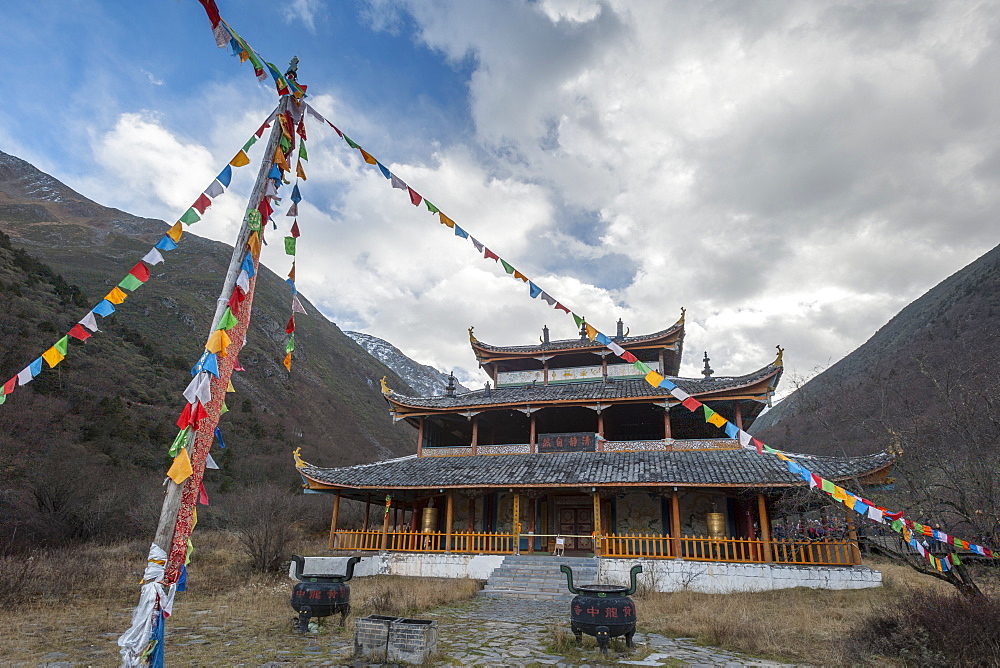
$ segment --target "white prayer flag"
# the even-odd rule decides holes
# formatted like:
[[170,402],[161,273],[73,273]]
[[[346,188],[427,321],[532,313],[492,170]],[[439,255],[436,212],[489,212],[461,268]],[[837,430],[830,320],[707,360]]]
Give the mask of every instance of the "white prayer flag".
[[100,331],[97,326],[96,319],[94,312],[92,311],[87,314],[80,322],[81,326],[82,325],[91,331],[96,332]]
[[156,265],[164,261],[162,256],[156,248],[152,248],[142,259],[143,261],[151,265]]
[[211,185],[204,191],[206,195],[213,199],[217,197],[225,192],[225,188],[218,179],[214,179]]

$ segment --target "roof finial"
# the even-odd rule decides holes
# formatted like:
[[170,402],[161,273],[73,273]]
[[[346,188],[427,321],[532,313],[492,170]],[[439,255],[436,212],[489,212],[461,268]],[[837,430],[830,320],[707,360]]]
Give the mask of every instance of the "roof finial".
[[681,325],[685,323],[686,312],[686,308],[682,307],[681,308],[681,313],[680,317],[676,323],[675,322],[675,326],[677,325]]
[[780,345],[776,345],[777,355],[775,359],[772,363],[772,366],[779,367],[783,367],[783,355],[784,349]]
[[456,389],[455,382],[455,377],[452,371],[449,375],[448,384],[446,388],[445,396],[450,397],[454,397]]
[[702,373],[706,379],[712,378],[713,370],[709,365],[710,359],[708,355],[706,350],[704,353],[704,367]]
[[541,341],[542,345],[547,344],[550,342],[549,330],[547,325],[543,326]]
[[615,339],[620,340],[625,337],[624,330],[624,325],[623,321],[620,317],[617,322],[617,329]]
[[478,343],[478,341],[474,334],[474,326],[470,326],[468,329],[469,339],[470,339],[470,343]]
[[580,334],[581,340],[586,340],[589,338],[588,336],[586,324],[586,320],[585,318],[581,320]]
[[296,468],[302,468],[306,466],[306,462],[302,459],[300,455],[301,447],[297,447],[292,453],[293,455]]
[[381,388],[381,392],[385,395],[391,394],[393,392],[387,384],[387,377],[383,376],[380,380]]

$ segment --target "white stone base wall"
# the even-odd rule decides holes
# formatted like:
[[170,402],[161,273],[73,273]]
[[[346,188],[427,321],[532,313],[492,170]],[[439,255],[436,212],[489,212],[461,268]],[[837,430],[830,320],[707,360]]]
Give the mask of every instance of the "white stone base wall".
[[638,564],[643,565],[643,571],[638,577],[639,588],[662,592],[688,590],[707,593],[723,593],[763,591],[799,587],[818,589],[861,589],[882,586],[882,572],[863,566],[799,566],[768,564],[728,563],[692,561],[673,559],[664,560],[646,559],[621,559],[601,558],[599,562],[599,583],[628,585],[630,568]]
[[[421,577],[488,579],[492,573],[503,561],[504,555],[427,554],[423,553],[375,553],[370,556],[364,556],[355,567],[354,577],[362,577],[376,575],[397,575]],[[335,571],[342,572],[343,566],[334,566],[333,557],[307,557],[303,573],[322,573],[333,567]],[[289,572],[290,576],[294,573],[291,565]]]

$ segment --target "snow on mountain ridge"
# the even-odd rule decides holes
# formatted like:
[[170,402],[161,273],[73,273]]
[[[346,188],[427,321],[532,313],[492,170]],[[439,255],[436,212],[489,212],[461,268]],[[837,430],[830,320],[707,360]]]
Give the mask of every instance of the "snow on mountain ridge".
[[[444,395],[448,382],[448,375],[428,365],[421,364],[405,355],[397,348],[386,341],[374,336],[360,332],[346,331],[344,333],[355,341],[370,354],[391,369],[405,381],[418,395],[425,396]],[[460,394],[469,391],[456,380],[456,389]]]

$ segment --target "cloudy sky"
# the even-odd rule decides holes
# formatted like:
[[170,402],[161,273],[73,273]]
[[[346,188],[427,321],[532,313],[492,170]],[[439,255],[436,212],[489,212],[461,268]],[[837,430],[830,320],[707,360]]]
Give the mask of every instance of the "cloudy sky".
[[[621,316],[634,334],[663,329],[688,308],[686,375],[697,375],[704,349],[718,374],[743,374],[770,362],[781,343],[790,374],[806,378],[856,348],[907,303],[996,244],[1000,203],[1000,8],[989,2],[708,2],[552,0],[287,0],[217,0],[223,16],[263,55],[282,67],[295,54],[313,105],[404,180],[551,294],[607,332]],[[273,87],[259,86],[250,68],[216,47],[204,13],[197,1],[34,0],[0,7],[8,80],[0,115],[0,149],[24,158],[100,203],[154,218],[176,219],[254,130],[276,102]],[[577,335],[572,319],[548,307],[409,200],[325,127],[309,127],[308,182],[302,185],[299,289],[340,326],[385,338],[413,357],[478,383],[465,329],[494,344],[537,342],[543,324],[559,339]],[[214,239],[231,240],[254,174],[244,167],[231,190],[193,231]],[[282,276],[288,261],[272,243],[264,261]]]

